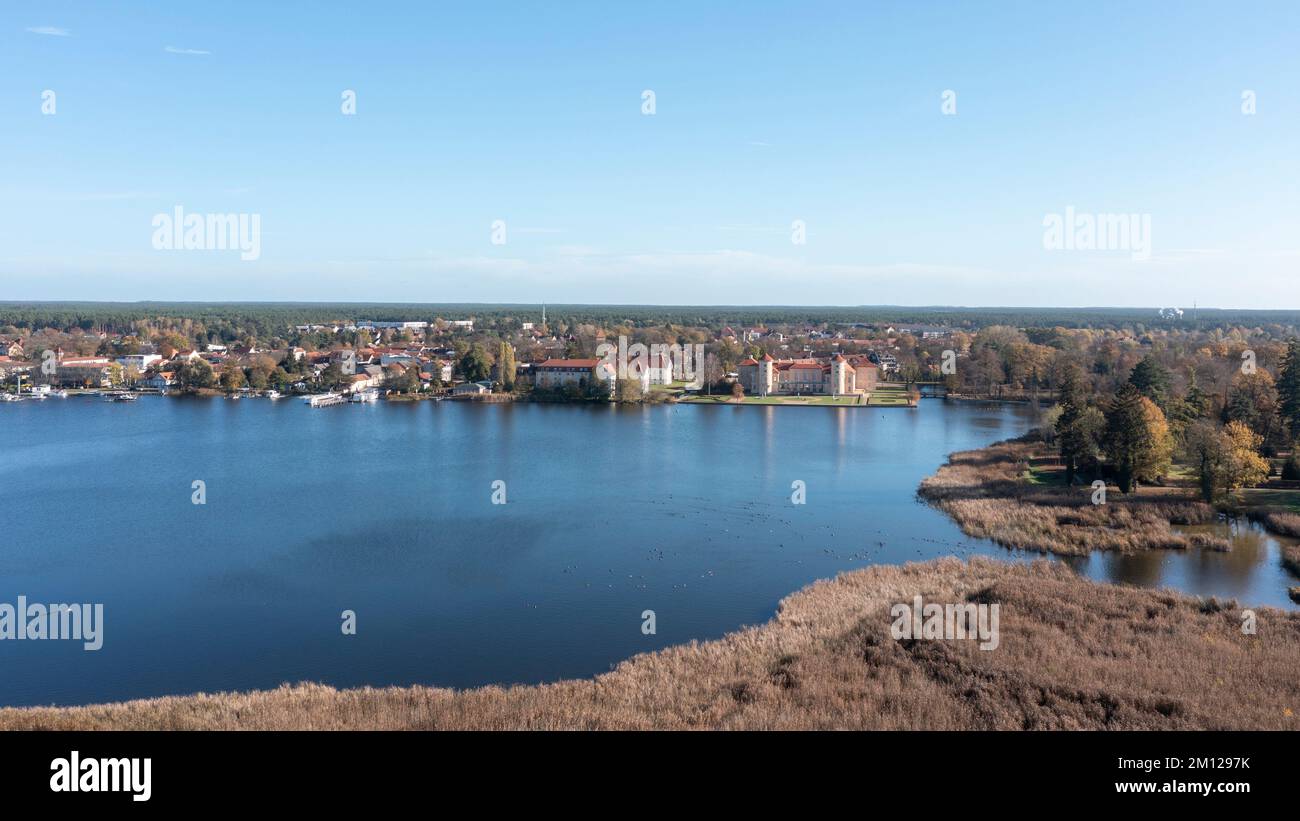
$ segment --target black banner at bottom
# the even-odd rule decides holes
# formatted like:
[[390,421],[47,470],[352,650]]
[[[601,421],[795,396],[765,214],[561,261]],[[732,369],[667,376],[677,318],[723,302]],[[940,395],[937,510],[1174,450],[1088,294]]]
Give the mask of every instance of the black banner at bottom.
[[1120,806],[1234,808],[1258,801],[1286,802],[1295,783],[1292,733],[918,733],[527,733],[348,733],[176,732],[32,733],[0,733],[0,781],[7,800],[18,798],[51,807],[124,809],[257,807],[334,808],[398,801],[436,802],[449,811],[455,798],[546,806],[610,794],[635,797],[636,806],[683,801],[704,791],[720,799],[768,802],[855,795],[959,804],[967,800],[985,805],[1071,808],[1102,803]]

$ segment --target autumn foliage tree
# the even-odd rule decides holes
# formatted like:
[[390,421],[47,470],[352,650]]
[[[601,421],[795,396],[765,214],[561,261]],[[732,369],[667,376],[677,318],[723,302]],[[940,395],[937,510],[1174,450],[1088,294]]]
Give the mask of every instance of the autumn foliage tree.
[[1277,443],[1275,437],[1280,434],[1278,392],[1271,373],[1261,368],[1251,373],[1239,373],[1233,379],[1223,414],[1225,422],[1239,421],[1260,436],[1264,445],[1271,447]]
[[1186,439],[1186,455],[1196,471],[1201,495],[1206,502],[1214,502],[1239,489],[1259,484],[1267,479],[1271,472],[1271,464],[1258,452],[1264,439],[1240,421],[1231,421],[1220,430],[1209,420],[1199,420],[1189,427]]
[[1124,493],[1131,492],[1139,482],[1154,482],[1169,471],[1174,444],[1163,412],[1132,383],[1125,383],[1114,399],[1106,415],[1106,430],[1103,444],[1107,458],[1115,470],[1117,484]]

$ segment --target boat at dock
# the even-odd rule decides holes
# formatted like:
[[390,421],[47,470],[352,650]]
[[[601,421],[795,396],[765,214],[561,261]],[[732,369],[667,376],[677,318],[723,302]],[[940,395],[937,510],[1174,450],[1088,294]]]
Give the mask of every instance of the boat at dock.
[[312,407],[321,407],[347,403],[348,399],[343,394],[327,393],[305,397],[304,401]]
[[349,400],[353,403],[364,403],[377,402],[379,398],[379,390],[371,389],[355,392]]

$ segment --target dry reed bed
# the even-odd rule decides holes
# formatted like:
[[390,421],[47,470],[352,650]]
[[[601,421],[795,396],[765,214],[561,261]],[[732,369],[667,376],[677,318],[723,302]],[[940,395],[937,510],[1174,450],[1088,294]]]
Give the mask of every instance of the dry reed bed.
[[1024,481],[1023,476],[1033,458],[1039,455],[1043,445],[1028,438],[997,443],[981,450],[957,452],[936,473],[922,481],[918,494],[952,517],[967,535],[988,539],[1008,547],[1067,555],[1083,555],[1094,550],[1133,552],[1151,549],[1180,549],[1202,547],[1227,551],[1231,544],[1224,538],[1202,534],[1175,533],[1170,525],[1204,524],[1215,520],[1214,508],[1189,496],[1164,494],[1160,497],[1124,495],[1111,488],[1105,504],[1093,505],[1091,488],[1040,487]]
[[[1164,592],[1089,583],[1057,563],[1014,564],[979,558],[966,562],[949,558],[921,564],[870,567],[814,584],[784,599],[774,620],[710,642],[693,643],[635,657],[600,677],[537,686],[487,687],[459,692],[425,687],[341,690],[307,683],[268,691],[163,698],[99,706],[0,710],[0,728],[21,729],[926,729],[1300,729],[1300,615],[1258,607],[1256,635],[1242,635],[1240,611],[1234,605]],[[981,652],[976,641],[896,641],[889,637],[890,606],[919,594],[935,603],[980,602],[1000,604],[1000,646]]]

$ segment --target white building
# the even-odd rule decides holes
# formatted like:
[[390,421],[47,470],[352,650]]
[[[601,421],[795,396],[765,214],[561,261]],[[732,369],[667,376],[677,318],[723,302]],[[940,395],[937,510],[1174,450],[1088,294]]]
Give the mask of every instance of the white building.
[[357,329],[369,329],[380,330],[384,329],[411,330],[419,330],[428,327],[429,323],[424,321],[357,321]]
[[144,373],[152,364],[163,361],[163,356],[156,354],[136,354],[132,355],[126,355],[116,359],[117,364],[125,368],[134,368],[138,373]]
[[452,390],[452,394],[456,396],[490,394],[492,391],[491,383],[486,381],[472,383],[468,382],[457,385]]

